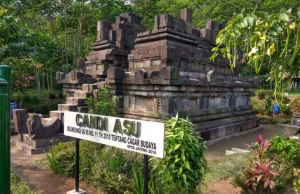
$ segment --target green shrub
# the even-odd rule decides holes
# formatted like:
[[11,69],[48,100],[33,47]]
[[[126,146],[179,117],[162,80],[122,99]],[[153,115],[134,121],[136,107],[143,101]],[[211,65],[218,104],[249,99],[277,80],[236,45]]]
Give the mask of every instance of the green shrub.
[[266,156],[273,158],[277,161],[281,162],[282,161],[291,161],[296,167],[300,167],[300,147],[298,143],[293,139],[290,139],[286,137],[276,136],[274,136],[271,140],[270,142],[271,144],[266,151]]
[[300,169],[294,169],[294,174],[295,178],[293,183],[295,188],[295,192],[296,194],[300,194]]
[[283,96],[279,94],[278,96],[277,94],[277,99],[280,104],[288,104],[290,101],[288,97],[287,96]]
[[56,94],[55,93],[51,93],[51,91],[48,95],[48,98],[51,99],[55,99],[56,98]]
[[64,101],[60,99],[56,100],[43,101],[39,103],[37,103],[33,105],[27,109],[29,113],[30,112],[39,113],[39,114],[48,115],[50,111],[55,110],[57,110],[57,105],[60,104],[64,103]]
[[11,174],[10,172],[11,177],[10,181],[11,185],[11,190],[10,194],[39,194],[43,192],[33,191],[28,187],[27,183],[22,180],[16,173],[11,170]]
[[24,99],[22,108],[27,110],[27,112],[33,113],[37,113],[45,115],[48,115],[50,110],[57,110],[57,104],[61,104],[65,102],[61,99],[49,100],[42,100],[36,96],[26,96]]
[[[294,157],[294,154],[287,155],[289,154],[284,154],[287,148],[291,148],[291,144],[287,144],[283,138],[278,136],[271,140],[271,144],[268,140],[263,141],[261,134],[257,140],[257,142],[249,146],[252,150],[249,157],[245,161],[242,168],[241,172],[237,173],[234,178],[234,182],[235,186],[239,186],[247,193],[281,193],[285,191],[289,185],[292,180],[292,171],[294,166],[294,162],[290,158],[295,158]],[[286,143],[278,143],[283,141]],[[276,146],[277,142],[280,146]]]
[[295,97],[292,101],[291,100],[290,107],[293,112],[300,112],[300,96]]
[[250,101],[250,103],[253,107],[254,110],[260,114],[263,114],[261,115],[265,114],[265,102],[257,99],[256,97],[252,97]]
[[[142,155],[131,152],[124,151],[116,148],[86,141],[80,141],[80,176],[88,183],[106,193],[113,194],[133,193],[134,189],[134,179],[133,168],[141,169],[141,157]],[[50,167],[54,172],[64,177],[74,177],[75,173],[75,146],[74,142],[68,142],[66,143],[60,143],[52,148],[46,156]]]
[[[256,95],[257,93],[257,97],[261,100],[265,99],[267,97],[265,96],[269,96],[272,100],[275,100],[274,91],[272,90],[257,90]],[[278,102],[286,104],[290,102],[289,101],[288,97],[284,96],[281,96],[283,95],[277,93],[276,97],[278,101]]]
[[289,117],[292,116],[292,112],[290,106],[287,104],[282,104],[280,105],[281,111],[281,112],[285,114],[285,115]]
[[[153,193],[178,193],[181,189],[188,193],[194,193],[201,182],[203,181],[205,173],[208,171],[208,165],[206,160],[205,155],[207,148],[204,141],[198,135],[193,128],[193,124],[186,119],[178,118],[178,114],[176,117],[173,117],[166,121],[166,125],[165,150],[166,155],[162,160],[154,159],[154,167],[151,175],[155,174],[155,178],[152,178],[152,181],[156,181],[156,183],[152,183],[156,188],[152,189],[157,191]],[[159,190],[164,192],[156,192]]]
[[137,169],[137,171],[140,171],[142,166],[141,162],[142,160],[141,155],[131,152],[124,151],[113,147],[105,146],[105,148],[101,151],[100,156],[95,157],[94,164],[92,168],[92,174],[88,182],[102,191],[110,194],[115,194],[132,193],[135,189],[133,168]]
[[86,101],[86,103],[89,107],[89,113],[104,115],[109,116],[116,116],[118,112],[118,102],[117,98],[112,98],[112,95],[110,94],[109,85],[106,84],[97,95],[97,98],[89,97]]
[[63,99],[64,97],[64,96],[63,92],[59,92],[58,94],[58,98]]
[[273,97],[274,95],[274,91],[270,90],[257,90],[257,92],[256,92],[258,97],[260,100],[265,99],[265,95],[266,97],[267,95],[273,98],[272,99],[275,99]]
[[273,113],[272,107],[273,109],[272,104],[272,100],[270,96],[266,95],[265,98],[265,111],[267,114],[267,115],[271,116]]
[[49,153],[45,154],[48,161],[49,165],[50,168],[56,173],[64,177],[73,177],[75,174],[75,146],[74,142],[69,142],[65,143],[59,143],[51,148]]

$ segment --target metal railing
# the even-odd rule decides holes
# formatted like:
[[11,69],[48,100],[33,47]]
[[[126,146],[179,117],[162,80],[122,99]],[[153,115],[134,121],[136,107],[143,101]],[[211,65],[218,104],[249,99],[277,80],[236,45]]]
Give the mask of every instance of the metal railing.
[[11,73],[11,67],[9,66],[4,65],[0,65],[0,194],[9,194],[10,192],[10,134],[11,136],[10,127],[10,95]]

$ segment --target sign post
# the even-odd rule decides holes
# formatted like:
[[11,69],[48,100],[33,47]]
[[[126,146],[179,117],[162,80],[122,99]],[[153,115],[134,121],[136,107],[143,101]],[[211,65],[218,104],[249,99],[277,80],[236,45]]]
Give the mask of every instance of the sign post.
[[76,140],[76,153],[75,158],[76,156],[75,176],[75,190],[78,194],[79,192],[79,176],[80,170],[79,168],[80,162],[79,158],[80,160],[80,151],[79,153],[80,149],[79,151],[80,145],[80,141],[77,137]]
[[149,171],[148,162],[149,162],[148,155],[144,154],[144,190],[143,194],[147,194],[149,193],[148,184],[149,180],[147,179],[149,179],[148,172]]
[[79,189],[79,139],[82,139],[131,151],[144,154],[144,194],[148,194],[148,155],[161,158],[164,158],[164,136],[165,132],[164,123],[146,121],[99,115],[65,111],[64,116],[64,135],[76,138],[76,177],[75,190],[69,193],[80,193],[85,192]]
[[10,133],[10,95],[11,67],[4,65],[0,65],[0,194],[6,194],[10,193]]

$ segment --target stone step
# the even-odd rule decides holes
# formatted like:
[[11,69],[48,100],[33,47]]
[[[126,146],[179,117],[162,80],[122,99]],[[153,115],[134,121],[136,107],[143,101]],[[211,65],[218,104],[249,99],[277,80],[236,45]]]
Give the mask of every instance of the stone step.
[[296,118],[300,118],[300,113],[299,112],[295,112],[294,114],[293,112],[293,117]]
[[75,91],[74,93],[74,97],[87,99],[88,98],[93,96],[93,93],[92,92],[80,91]]
[[300,140],[299,136],[291,136],[288,138],[293,139],[296,141],[299,141]]
[[300,130],[300,126],[296,125],[286,124],[281,125],[284,127],[284,135],[287,136],[293,136],[297,134]]
[[251,153],[250,152],[249,150],[245,150],[237,148],[232,148],[231,150],[227,150],[225,151],[225,155],[241,154]]
[[97,87],[98,89],[102,89],[106,82],[97,82]]
[[236,154],[236,152],[230,150],[226,150],[225,154],[226,156]]
[[71,111],[76,112],[77,110],[78,105],[77,107],[77,105],[69,104],[58,104],[58,110],[61,111]]
[[82,90],[88,92],[93,92],[93,89],[97,89],[97,83],[95,84],[83,84],[82,86]]
[[84,98],[71,97],[67,97],[66,102],[68,104],[78,105],[81,106],[86,104],[86,99]]
[[300,118],[292,118],[291,123],[292,125],[296,125],[300,126]]
[[251,151],[242,149],[236,148],[232,148],[231,151],[238,153],[251,153],[249,152]]
[[102,90],[100,89],[94,89],[93,92],[93,97],[96,98],[97,98],[98,93]]
[[50,111],[50,118],[57,118],[61,120],[63,120],[64,112],[65,111]]
[[78,107],[77,108],[78,112],[87,113],[88,113],[89,109],[89,106],[80,106]]

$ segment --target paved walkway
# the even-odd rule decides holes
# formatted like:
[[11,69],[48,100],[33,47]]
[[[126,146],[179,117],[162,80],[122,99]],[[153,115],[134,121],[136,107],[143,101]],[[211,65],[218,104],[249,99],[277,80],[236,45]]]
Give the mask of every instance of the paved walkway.
[[237,148],[244,149],[248,148],[244,145],[246,144],[250,144],[253,142],[255,142],[259,134],[261,134],[264,139],[269,139],[276,134],[281,135],[283,134],[283,129],[281,126],[275,125],[261,125],[263,129],[243,135],[227,140],[208,146],[208,160],[212,160],[225,156],[225,151],[227,150],[231,150],[231,148]]

